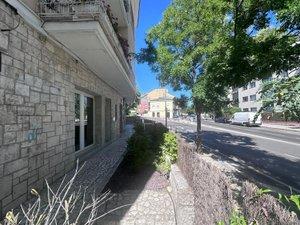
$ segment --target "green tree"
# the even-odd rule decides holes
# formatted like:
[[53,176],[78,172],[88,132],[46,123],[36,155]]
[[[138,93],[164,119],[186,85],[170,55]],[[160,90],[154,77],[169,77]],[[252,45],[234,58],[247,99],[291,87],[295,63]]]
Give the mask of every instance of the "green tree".
[[140,102],[140,99],[141,95],[139,91],[137,91],[136,94],[135,98],[131,104],[127,104],[125,110],[126,115],[129,115],[130,111],[134,109],[136,109]]
[[264,110],[272,108],[273,109],[280,109],[283,113],[286,119],[295,120],[300,123],[300,76],[294,76],[289,78],[283,78],[279,80],[276,79],[268,82],[265,82],[262,87],[261,93],[262,105],[261,109],[258,111],[260,112]]
[[[230,29],[224,29],[224,34],[221,38],[219,43],[215,43],[214,47],[207,58],[206,64],[206,68],[209,73],[214,75],[216,81],[233,86],[240,86],[254,79],[260,79],[269,77],[272,73],[278,73],[291,70],[299,66],[300,59],[299,55],[300,51],[298,38],[300,33],[300,0],[235,0],[228,4],[228,10],[225,14],[227,21],[225,27]],[[224,3],[224,0],[219,1]]]
[[241,109],[240,108],[235,106],[230,106],[228,105],[222,109],[222,113],[226,119],[230,119],[234,114],[234,113],[239,112],[241,112]]
[[137,56],[138,62],[147,62],[157,74],[160,81],[164,84],[170,84],[175,89],[186,89],[191,90],[197,118],[197,133],[200,138],[201,124],[200,113],[209,110],[218,110],[226,101],[226,86],[240,86],[256,78],[265,78],[276,72],[288,71],[299,66],[300,60],[299,55],[300,51],[298,38],[300,33],[300,0],[234,0],[230,1],[224,0],[174,0],[164,13],[162,21],[151,29],[147,36],[147,48],[141,50]]
[[180,108],[182,110],[186,110],[188,106],[188,104],[189,98],[186,96],[182,94],[181,93],[180,97],[176,97],[174,100],[174,104]]
[[223,31],[221,27],[223,22],[220,18],[225,14],[227,3],[215,0],[202,2],[197,0],[175,0],[167,9],[164,14],[162,21],[151,29],[147,36],[147,48],[141,50],[137,56],[138,62],[147,62],[158,75],[158,78],[162,84],[169,84],[176,90],[184,89],[191,90],[193,102],[197,116],[197,125],[198,147],[200,143],[201,121],[201,113],[205,111],[217,108],[223,100],[223,96],[226,96],[226,91],[223,85],[216,84],[211,76],[207,74],[203,66],[206,60],[206,56],[210,50],[210,46],[213,42],[212,37],[221,35]]

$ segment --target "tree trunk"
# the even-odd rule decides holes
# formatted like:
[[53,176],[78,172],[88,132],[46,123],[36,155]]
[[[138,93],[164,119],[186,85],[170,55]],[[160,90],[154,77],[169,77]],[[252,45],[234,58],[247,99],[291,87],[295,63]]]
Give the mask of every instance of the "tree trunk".
[[196,140],[196,144],[197,148],[196,149],[198,152],[201,151],[202,138],[201,135],[202,131],[201,124],[201,119],[202,107],[200,102],[196,100],[194,101],[195,105],[195,110],[197,118],[197,129]]

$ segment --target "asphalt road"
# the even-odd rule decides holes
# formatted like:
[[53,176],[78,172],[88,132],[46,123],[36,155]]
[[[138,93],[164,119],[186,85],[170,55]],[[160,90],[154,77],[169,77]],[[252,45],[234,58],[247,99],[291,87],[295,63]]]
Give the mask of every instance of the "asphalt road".
[[[288,193],[292,187],[295,192],[300,192],[300,131],[288,131],[271,128],[257,127],[248,127],[226,124],[216,123],[212,121],[202,121],[202,139],[204,147],[209,151],[215,154],[220,154],[226,157],[230,160],[241,165],[244,171],[246,177],[264,186],[269,187],[278,191]],[[168,121],[168,126],[172,129],[191,139],[195,139],[196,125]]]

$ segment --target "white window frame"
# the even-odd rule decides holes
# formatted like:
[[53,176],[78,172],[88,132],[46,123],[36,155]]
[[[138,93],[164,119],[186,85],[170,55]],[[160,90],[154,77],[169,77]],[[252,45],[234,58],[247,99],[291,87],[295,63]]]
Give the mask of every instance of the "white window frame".
[[[79,94],[80,98],[80,136],[80,148],[75,152],[77,153],[86,149],[94,145],[95,143],[95,100],[94,96],[88,94],[84,92],[76,90],[74,94]],[[85,147],[84,144],[85,137],[84,130],[84,97],[89,97],[93,99],[93,143]]]

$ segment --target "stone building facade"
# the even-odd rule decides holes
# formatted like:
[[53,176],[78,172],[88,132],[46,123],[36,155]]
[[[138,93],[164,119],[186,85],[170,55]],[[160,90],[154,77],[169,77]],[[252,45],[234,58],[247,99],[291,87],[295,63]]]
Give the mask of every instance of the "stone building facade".
[[[45,187],[45,178],[51,183],[61,177],[68,171],[73,168],[76,158],[80,157],[91,151],[99,151],[104,146],[110,143],[118,137],[122,131],[124,119],[123,108],[125,103],[124,96],[96,74],[83,62],[72,54],[67,48],[46,35],[41,33],[30,24],[7,2],[0,0],[0,47],[1,61],[0,84],[0,216],[29,198],[31,187],[39,190]],[[76,134],[76,95],[81,96],[79,102],[79,120],[82,125]],[[81,144],[76,150],[76,135],[80,137]]]

